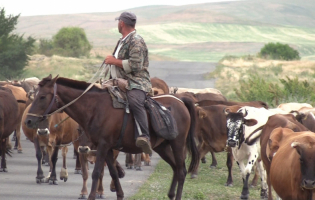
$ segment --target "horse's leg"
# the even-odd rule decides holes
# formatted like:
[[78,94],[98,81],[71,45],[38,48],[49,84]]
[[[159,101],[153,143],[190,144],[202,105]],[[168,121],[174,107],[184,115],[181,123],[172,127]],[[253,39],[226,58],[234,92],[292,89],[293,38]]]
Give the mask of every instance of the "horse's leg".
[[60,180],[64,180],[64,182],[66,182],[68,178],[68,175],[66,161],[66,156],[68,151],[68,147],[66,146],[62,148],[63,165],[63,167],[61,169],[60,176]]
[[81,174],[82,173],[81,170],[81,165],[79,155],[79,153],[75,147],[74,152],[76,156],[76,161],[75,172],[73,173],[77,174]]
[[98,187],[96,197],[98,199],[104,199],[104,190],[102,182],[104,174],[104,164],[103,166],[103,170],[102,168],[98,183]]
[[87,155],[85,154],[79,153],[79,157],[82,171],[82,174],[83,184],[79,198],[80,199],[86,199],[88,194],[87,187],[88,171],[88,164]]
[[157,147],[154,148],[154,151],[158,153],[162,159],[170,165],[173,171],[173,177],[170,189],[168,193],[168,197],[171,199],[173,199],[175,196],[175,191],[177,183],[176,165],[175,162],[174,155],[172,154],[172,150],[170,145],[167,143],[165,142],[163,143]]
[[57,140],[56,145],[54,148],[53,153],[51,157],[52,166],[52,170],[50,175],[49,182],[50,185],[55,184],[53,185],[58,185],[56,171],[56,163],[58,159],[59,146],[61,142]]
[[227,160],[226,164],[228,169],[228,176],[227,181],[225,185],[226,186],[233,186],[232,170],[234,157],[233,156],[232,151],[230,147],[228,147],[227,152]]
[[[113,154],[113,150],[109,150],[106,156],[106,161],[110,174],[112,178],[113,183],[114,181],[117,196],[117,200],[122,200],[124,198],[124,194],[120,183],[118,173],[116,169],[116,166],[114,165],[115,159]],[[95,171],[95,168],[94,169]],[[94,174],[94,171],[93,172]]]
[[36,179],[36,183],[40,183],[45,181],[44,180],[45,176],[43,175],[42,164],[42,159],[43,157],[41,149],[39,142],[39,140],[37,136],[35,136],[33,140],[36,153],[36,157],[38,162],[38,166]]
[[1,165],[0,172],[7,172],[6,161],[6,157],[5,159],[6,154],[6,150],[7,148],[6,144],[7,138],[3,139],[0,142],[1,159]]

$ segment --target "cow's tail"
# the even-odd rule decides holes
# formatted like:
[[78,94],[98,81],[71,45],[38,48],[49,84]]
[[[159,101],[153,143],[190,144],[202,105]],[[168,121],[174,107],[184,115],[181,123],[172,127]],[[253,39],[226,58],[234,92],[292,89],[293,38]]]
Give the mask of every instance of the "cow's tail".
[[187,139],[186,140],[186,146],[191,158],[190,157],[191,160],[190,165],[188,169],[188,173],[196,170],[199,165],[199,160],[200,162],[198,149],[195,140],[195,130],[196,122],[195,107],[193,102],[190,98],[184,97],[182,97],[181,100],[183,101],[189,112],[191,120],[190,126]]

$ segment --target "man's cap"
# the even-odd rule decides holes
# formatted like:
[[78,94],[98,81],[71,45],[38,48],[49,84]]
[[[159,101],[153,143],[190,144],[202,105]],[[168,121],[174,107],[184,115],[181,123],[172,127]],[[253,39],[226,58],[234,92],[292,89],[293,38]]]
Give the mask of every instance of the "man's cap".
[[121,20],[125,23],[129,25],[134,26],[136,23],[136,19],[137,19],[136,15],[130,12],[122,12],[120,16],[115,18],[115,20]]

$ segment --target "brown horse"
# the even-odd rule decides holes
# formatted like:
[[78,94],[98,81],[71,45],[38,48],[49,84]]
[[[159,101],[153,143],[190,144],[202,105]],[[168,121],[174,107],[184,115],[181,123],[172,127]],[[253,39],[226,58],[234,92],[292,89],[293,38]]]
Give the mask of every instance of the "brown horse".
[[5,157],[7,152],[7,148],[6,141],[7,139],[14,130],[18,124],[19,123],[18,118],[19,118],[18,113],[19,111],[18,104],[14,96],[10,90],[6,88],[0,87],[0,149],[1,161],[0,172],[7,172],[6,162],[6,158]]
[[[120,151],[136,154],[143,151],[135,145],[135,122],[132,117],[128,117],[124,136],[120,142],[119,141],[125,111],[122,109],[113,109],[111,97],[107,90],[98,88],[94,86],[82,96],[83,92],[90,88],[89,83],[63,78],[56,77],[52,79],[51,75],[42,80],[39,84],[39,91],[35,98],[25,123],[30,127],[35,128],[40,121],[46,118],[48,114],[62,109],[81,126],[92,142],[93,144],[97,146],[96,161],[92,176],[92,185],[88,200],[95,200],[97,185],[105,160],[111,176],[114,181],[118,200],[124,199],[124,194],[120,184],[117,171],[113,164],[114,160],[113,155],[113,149],[121,147]],[[198,150],[195,143],[194,138],[195,121],[194,106],[190,99],[183,98],[182,101],[167,94],[167,96],[155,99],[170,109],[172,114],[178,125],[178,136],[172,140],[166,140],[155,135],[149,119],[149,125],[152,149],[156,152],[170,165],[173,171],[173,177],[170,189],[168,195],[170,199],[180,200],[187,172],[185,163],[186,155],[186,149],[191,155],[191,161],[188,172],[190,172],[195,169],[199,162]],[[122,146],[117,146],[119,142]],[[178,191],[175,192],[176,186]]]

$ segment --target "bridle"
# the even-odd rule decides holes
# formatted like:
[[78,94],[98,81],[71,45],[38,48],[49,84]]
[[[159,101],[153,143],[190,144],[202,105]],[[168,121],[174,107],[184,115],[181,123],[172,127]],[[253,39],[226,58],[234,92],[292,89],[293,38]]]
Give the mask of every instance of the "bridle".
[[49,114],[48,114],[50,111],[54,103],[57,103],[58,105],[57,90],[57,85],[58,84],[54,83],[54,90],[53,97],[48,107],[45,111],[43,115],[35,114],[31,113],[27,113],[27,115],[36,117],[40,118],[40,121],[42,121],[46,119],[50,116],[65,109],[67,107],[71,105],[75,102],[81,97],[89,90],[93,87],[96,82],[95,80],[94,82],[92,82],[82,94],[72,101],[51,113]]

